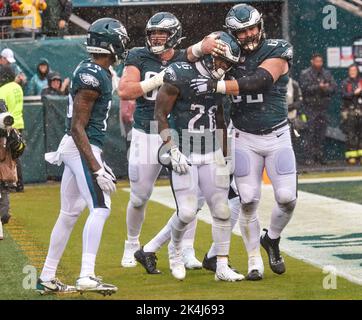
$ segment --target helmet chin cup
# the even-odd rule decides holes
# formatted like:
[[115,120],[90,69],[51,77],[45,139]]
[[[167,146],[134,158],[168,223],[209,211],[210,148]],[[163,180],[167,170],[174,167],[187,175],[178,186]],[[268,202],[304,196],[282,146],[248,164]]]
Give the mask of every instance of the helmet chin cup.
[[220,68],[216,69],[218,70],[213,70],[211,73],[213,78],[217,80],[221,80],[225,75],[226,71],[224,69]]
[[160,54],[168,50],[169,49],[164,46],[166,45],[162,45],[160,46],[150,46],[150,51],[155,54]]

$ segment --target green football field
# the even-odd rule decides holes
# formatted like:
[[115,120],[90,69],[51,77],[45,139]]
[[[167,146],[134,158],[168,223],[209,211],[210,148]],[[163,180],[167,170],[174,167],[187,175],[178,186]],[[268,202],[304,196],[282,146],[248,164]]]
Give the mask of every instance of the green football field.
[[[39,274],[45,258],[51,230],[57,218],[59,207],[59,184],[27,186],[25,193],[11,194],[11,208],[14,219],[5,228],[5,240],[0,241],[0,299],[158,299],[305,299],[362,299],[362,287],[341,278],[338,279],[338,290],[327,290],[323,288],[323,280],[326,275],[322,273],[322,270],[285,255],[287,272],[280,276],[273,274],[266,264],[265,280],[257,282],[242,281],[235,283],[216,282],[211,272],[204,270],[188,271],[186,279],[182,282],[175,280],[171,275],[168,268],[167,248],[163,248],[158,255],[158,265],[162,275],[148,275],[141,266],[126,269],[120,267],[120,261],[123,251],[126,229],[126,210],[129,194],[120,188],[129,186],[125,181],[118,185],[118,191],[112,198],[112,213],[105,226],[96,266],[96,274],[102,276],[105,281],[117,285],[119,289],[117,293],[107,298],[95,293],[77,294],[58,296],[42,296],[30,289],[24,289],[24,282],[27,283],[27,274],[23,272],[34,266]],[[59,277],[62,281],[73,284],[79,274],[80,269],[82,238],[82,229],[88,213],[84,212],[75,227],[60,265]],[[173,210],[151,201],[148,206],[146,218],[142,231],[141,242],[145,243],[162,228]],[[241,238],[233,234],[230,254],[231,264],[245,275],[247,270],[247,260]],[[211,242],[211,226],[199,220],[196,234],[195,247],[198,258],[202,259]],[[353,185],[349,183],[337,183],[334,189],[349,195],[348,201],[357,201],[361,192],[352,194]],[[303,185],[303,191],[312,187]],[[264,262],[268,261],[263,252]],[[319,185],[318,190],[324,189]]]

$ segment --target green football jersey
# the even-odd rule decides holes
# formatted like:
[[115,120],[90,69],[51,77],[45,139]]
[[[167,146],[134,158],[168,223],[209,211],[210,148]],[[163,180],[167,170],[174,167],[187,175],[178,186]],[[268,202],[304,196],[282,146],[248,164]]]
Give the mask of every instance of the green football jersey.
[[102,148],[104,143],[104,139],[107,127],[107,121],[112,102],[112,80],[110,72],[99,65],[91,61],[91,59],[88,59],[81,62],[74,71],[70,87],[69,102],[67,110],[67,133],[70,134],[71,123],[73,110],[73,103],[75,96],[80,89],[96,90],[100,94],[98,98],[95,102],[87,125],[85,129],[90,144],[95,145]]
[[202,154],[215,151],[221,147],[216,138],[216,113],[217,109],[222,103],[223,96],[219,94],[211,94],[200,96],[195,95],[195,91],[190,88],[190,81],[198,77],[204,77],[197,69],[195,64],[184,62],[177,62],[168,67],[165,74],[164,82],[171,84],[179,89],[179,94],[177,98],[170,117],[177,135],[174,139],[183,153],[188,156],[191,152]]
[[[141,81],[149,79],[167,67],[174,62],[183,61],[187,61],[186,50],[175,50],[175,53],[172,59],[168,61],[160,61],[159,56],[150,52],[145,46],[141,48],[135,48],[131,49],[125,62],[125,66],[132,65],[139,69],[141,77]],[[134,120],[133,127],[141,130],[147,133],[150,133],[150,121],[154,121],[154,112],[155,102],[158,90],[158,88],[136,99],[136,108],[133,116]]]
[[[251,132],[262,130],[269,129],[287,119],[287,104],[286,100],[287,86],[289,79],[289,75],[285,74],[276,81],[268,92],[236,96],[231,97],[232,103],[231,114],[231,118],[235,127],[240,130]],[[285,40],[268,39],[264,41],[258,49],[245,57],[245,61],[234,67],[228,74],[229,77],[237,79],[248,75],[254,73],[259,65],[266,59],[277,58],[285,59],[290,65],[293,57],[292,46]]]

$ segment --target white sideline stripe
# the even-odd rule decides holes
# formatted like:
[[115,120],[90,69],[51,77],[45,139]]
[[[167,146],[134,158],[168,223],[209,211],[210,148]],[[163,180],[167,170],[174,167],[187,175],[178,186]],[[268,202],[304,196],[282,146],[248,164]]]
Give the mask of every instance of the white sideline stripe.
[[[282,251],[292,257],[322,269],[327,266],[334,266],[336,269],[336,274],[352,282],[362,285],[362,268],[360,264],[362,260],[343,260],[334,256],[334,254],[341,254],[362,253],[362,246],[348,247],[320,248],[314,248],[310,245],[304,245],[299,241],[294,241],[287,239],[288,237],[322,235],[330,235],[340,236],[352,233],[362,233],[362,205],[299,191],[297,205],[293,217],[287,227],[284,231],[280,247]],[[262,227],[268,227],[269,225],[271,211],[274,205],[274,195],[271,185],[263,185],[262,190],[262,195],[258,213],[259,211],[260,222]],[[154,201],[171,208],[176,209],[175,203],[171,189],[168,185],[163,187],[155,187],[150,200]],[[206,204],[198,214],[198,219],[211,225],[212,218]],[[238,227],[235,227],[233,233],[241,237],[241,235]],[[129,187],[122,190],[130,192]]]
[[339,182],[358,181],[362,181],[362,176],[357,176],[355,177],[334,177],[316,178],[298,178],[298,184],[319,183],[330,182]]

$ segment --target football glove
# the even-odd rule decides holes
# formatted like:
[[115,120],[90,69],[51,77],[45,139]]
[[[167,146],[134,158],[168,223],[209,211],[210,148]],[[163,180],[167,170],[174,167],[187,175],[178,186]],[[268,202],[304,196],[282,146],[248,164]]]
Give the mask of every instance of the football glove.
[[192,79],[191,82],[190,87],[195,91],[196,95],[200,95],[207,94],[215,93],[217,89],[217,86],[218,80],[211,79],[207,78],[199,78],[195,79]]
[[175,172],[181,175],[182,174],[186,174],[188,171],[188,166],[191,166],[191,163],[190,163],[185,155],[181,153],[177,146],[172,146],[169,152],[171,160],[172,168]]
[[113,172],[110,167],[103,163],[103,167],[97,171],[93,173],[94,178],[95,177],[96,181],[99,186],[104,192],[111,193],[116,191],[116,178]]

